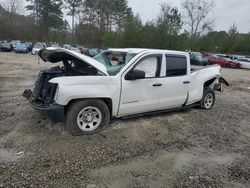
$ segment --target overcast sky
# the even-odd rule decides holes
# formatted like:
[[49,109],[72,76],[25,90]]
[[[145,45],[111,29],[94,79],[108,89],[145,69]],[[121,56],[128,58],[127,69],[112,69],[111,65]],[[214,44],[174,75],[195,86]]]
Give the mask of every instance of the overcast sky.
[[[213,29],[218,31],[223,30],[228,30],[234,23],[237,25],[239,32],[246,33],[250,32],[250,0],[214,0],[216,6],[213,13],[215,20],[214,24]],[[157,19],[156,18],[159,13],[160,9],[159,3],[164,2],[168,3],[172,6],[177,6],[181,12],[181,8],[182,10],[181,3],[184,0],[128,0],[130,6],[135,14],[139,14],[144,23],[149,20]],[[0,0],[0,3],[2,3],[10,0]],[[18,0],[26,4],[26,0]],[[70,24],[70,18],[67,18]]]
[[[239,31],[245,33],[246,33],[250,32],[250,0],[215,0],[216,8],[215,6],[214,13],[215,21],[214,26],[214,30],[225,30],[227,31],[234,22],[237,26]],[[177,6],[181,11],[181,2],[184,0],[128,0],[129,4],[132,8],[134,12],[134,13],[138,13],[143,21],[146,22],[147,20],[151,20],[156,18],[159,13],[160,8],[159,5],[161,2],[165,2],[170,4],[172,6]]]

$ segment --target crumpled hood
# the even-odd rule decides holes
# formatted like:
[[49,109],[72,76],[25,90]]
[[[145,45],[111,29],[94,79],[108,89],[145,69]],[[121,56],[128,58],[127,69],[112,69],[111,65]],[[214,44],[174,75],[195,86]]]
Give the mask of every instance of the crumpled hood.
[[101,63],[92,58],[74,51],[69,50],[61,48],[46,48],[48,49],[44,49],[40,50],[38,54],[43,61],[46,62],[57,63],[62,61],[66,59],[69,60],[78,59],[87,64],[95,68],[101,72],[106,75],[108,75],[106,67]]

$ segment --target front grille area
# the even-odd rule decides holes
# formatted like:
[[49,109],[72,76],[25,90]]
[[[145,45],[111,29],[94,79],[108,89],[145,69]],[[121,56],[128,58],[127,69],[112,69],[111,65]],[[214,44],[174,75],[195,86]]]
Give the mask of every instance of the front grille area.
[[43,103],[47,105],[48,104],[50,104],[54,102],[54,97],[56,92],[57,86],[57,84],[47,83],[45,87],[41,90],[40,95],[41,95],[41,99],[43,102]]
[[57,88],[57,84],[49,83],[49,79],[50,80],[53,78],[61,76],[61,72],[55,73],[56,72],[51,73],[47,71],[41,71],[35,84],[34,90],[33,92],[35,100],[40,102],[46,105],[54,102],[54,98]]

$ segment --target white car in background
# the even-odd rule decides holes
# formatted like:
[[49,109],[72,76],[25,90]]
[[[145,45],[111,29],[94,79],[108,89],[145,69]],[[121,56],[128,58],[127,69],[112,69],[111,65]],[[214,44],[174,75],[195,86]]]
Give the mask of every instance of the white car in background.
[[78,48],[74,47],[70,47],[69,51],[70,50],[78,53],[82,53],[81,52]]
[[71,46],[72,45],[66,44],[64,44],[63,47],[65,49],[70,50]]
[[250,59],[246,58],[241,58],[236,61],[241,64],[241,68],[250,69]]
[[34,55],[38,54],[39,51],[45,48],[45,45],[43,43],[39,42],[35,44],[31,52],[32,55]]

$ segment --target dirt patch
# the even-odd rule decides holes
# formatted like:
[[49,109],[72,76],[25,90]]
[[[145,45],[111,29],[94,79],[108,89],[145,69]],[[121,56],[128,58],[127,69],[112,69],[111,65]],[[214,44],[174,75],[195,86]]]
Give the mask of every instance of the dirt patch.
[[1,53],[0,58],[0,172],[0,187],[142,187],[250,187],[250,142],[250,89],[250,71],[245,70],[223,69],[223,74],[232,86],[226,89],[224,93],[217,93],[217,101],[213,109],[208,111],[197,109],[192,109],[155,116],[151,116],[132,119],[123,119],[115,120],[101,133],[90,136],[74,137],[68,134],[63,124],[53,122],[30,107],[28,103],[21,95],[23,90],[32,88],[39,70],[52,66],[41,62],[38,64],[37,56],[27,54]]
[[15,162],[22,157],[24,153],[22,152],[17,152],[12,150],[0,149],[0,163],[6,163],[13,162],[11,163]]

